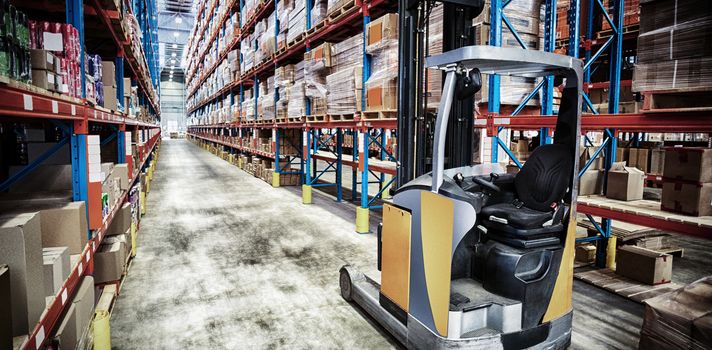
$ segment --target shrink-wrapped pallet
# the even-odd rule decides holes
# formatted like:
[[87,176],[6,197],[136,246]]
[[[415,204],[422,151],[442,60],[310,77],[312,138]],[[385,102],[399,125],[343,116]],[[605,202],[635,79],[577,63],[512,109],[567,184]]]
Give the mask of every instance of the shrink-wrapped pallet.
[[289,28],[287,34],[287,44],[288,44],[297,39],[303,34],[306,29],[306,15],[305,0],[295,0],[295,4],[294,9],[292,9],[289,15]]
[[388,111],[395,110],[397,106],[398,46],[398,14],[387,14],[372,22],[367,26],[366,43],[366,52],[371,55],[371,74],[367,81],[365,86],[366,90],[366,111]]
[[295,82],[292,86],[287,88],[287,113],[290,118],[296,117],[300,117],[306,114],[305,107],[305,98],[304,81],[300,80]]
[[310,102],[310,115],[319,115],[327,113],[326,105],[328,91],[326,81],[326,77],[331,71],[331,43],[325,43],[304,54],[305,93]]
[[361,101],[362,81],[362,66],[352,65],[327,76],[326,79],[329,92],[327,96],[327,113],[333,115],[340,115],[353,114],[361,110],[362,100]]

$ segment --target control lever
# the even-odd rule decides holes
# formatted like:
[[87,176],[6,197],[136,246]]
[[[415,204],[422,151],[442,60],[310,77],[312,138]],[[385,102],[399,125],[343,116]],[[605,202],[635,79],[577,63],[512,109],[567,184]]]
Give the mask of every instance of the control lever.
[[482,85],[482,78],[479,69],[475,68],[471,70],[466,75],[462,76],[459,75],[456,84],[456,92],[458,100],[464,100],[472,97],[481,89]]

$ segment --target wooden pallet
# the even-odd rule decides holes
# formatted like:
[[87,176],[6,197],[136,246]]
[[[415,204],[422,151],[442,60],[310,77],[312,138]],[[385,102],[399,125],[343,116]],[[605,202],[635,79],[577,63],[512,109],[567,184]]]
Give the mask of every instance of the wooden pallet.
[[[329,21],[329,23],[336,23],[342,18],[346,16],[357,9],[356,2],[355,0],[347,0],[345,1],[339,1],[344,3],[343,4],[330,13],[327,14],[327,18]],[[339,4],[336,5],[339,6]]]
[[306,117],[306,121],[309,122],[324,122],[328,121],[328,116],[325,114],[318,114],[316,115],[307,115]]
[[300,124],[304,122],[303,121],[302,117],[288,117],[287,119],[288,123],[296,124]]
[[642,304],[646,300],[678,289],[684,286],[672,282],[663,284],[655,285],[644,284],[618,275],[610,269],[597,269],[573,273],[575,278],[581,280],[619,295],[623,297]]
[[357,115],[357,113],[349,113],[345,114],[329,114],[329,120],[332,121],[350,121],[355,119]]
[[[602,30],[596,33],[596,38],[598,39],[602,39],[607,38],[613,35],[614,32],[613,29],[605,29],[607,30]],[[632,24],[634,25],[625,26],[623,27],[622,34],[626,34],[636,32],[640,31],[639,30],[639,25],[637,24]]]
[[362,118],[365,119],[396,119],[397,117],[397,111],[395,110],[383,110],[381,111],[369,111],[361,112]]
[[294,39],[286,44],[286,48],[287,50],[292,48],[302,43],[306,38],[307,33],[305,32],[303,32],[300,34]]
[[643,99],[643,103],[642,110],[653,112],[683,112],[706,111],[712,111],[712,86],[706,87],[686,88],[657,91],[641,92]]
[[325,27],[327,23],[327,19],[326,18],[324,19],[306,31],[306,33],[308,37],[313,35],[317,32],[321,30]]

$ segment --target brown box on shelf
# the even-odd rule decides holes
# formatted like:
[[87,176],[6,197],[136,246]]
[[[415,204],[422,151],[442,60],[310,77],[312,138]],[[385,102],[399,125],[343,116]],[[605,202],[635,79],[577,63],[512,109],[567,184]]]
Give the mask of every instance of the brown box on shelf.
[[375,46],[380,46],[383,41],[398,40],[398,13],[390,13],[374,20],[367,25],[366,32],[366,50],[368,51]]
[[128,166],[126,163],[118,163],[120,164],[115,164],[111,172],[111,176],[119,179],[120,183],[120,190],[128,190],[129,185],[129,181]]
[[663,175],[665,159],[665,150],[656,148],[650,150],[650,160],[649,173],[653,175]]
[[105,90],[108,87],[116,87],[117,83],[116,82],[116,71],[114,62],[110,61],[101,61],[102,67],[101,66],[102,71],[102,82]]
[[30,49],[31,68],[34,70],[43,70],[48,71],[55,72],[55,57],[53,53],[49,51],[40,49]]
[[123,92],[123,96],[126,98],[131,96],[131,79],[129,78],[123,78],[124,80]]
[[661,201],[661,210],[695,216],[712,216],[712,183],[693,183],[677,181],[671,181],[664,178]]
[[370,84],[367,86],[366,97],[366,111],[373,111],[396,110],[397,106],[397,78],[390,79],[381,80],[379,84]]
[[76,309],[76,319],[77,339],[81,339],[81,337],[88,326],[94,314],[94,301],[95,303],[94,291],[95,279],[91,276],[84,276],[78,286],[73,300],[73,304]]
[[615,161],[618,162],[627,162],[629,159],[630,148],[617,147],[616,150],[616,157]]
[[121,243],[124,254],[122,258],[125,262],[126,261],[132,249],[132,242],[130,236],[131,230],[129,229],[126,233],[115,235],[108,236],[103,240],[102,244],[106,244]]
[[579,177],[579,185],[578,194],[582,196],[588,195],[601,194],[603,186],[604,173],[602,170],[594,169],[589,169]]
[[11,300],[10,275],[8,265],[0,265],[0,315],[5,315],[0,318],[0,349],[13,349],[12,318],[7,316],[11,314],[12,307]]
[[665,163],[663,176],[667,178],[672,179],[704,183],[712,182],[712,148],[674,147],[676,148],[665,148]]
[[[579,161],[579,168],[582,169],[586,164],[593,156],[599,147],[584,147],[581,149],[581,153]],[[593,170],[603,169],[603,152],[593,161],[588,169]]]
[[671,280],[673,257],[670,255],[635,246],[626,245],[617,249],[616,258],[616,273],[622,276],[627,277],[640,282],[654,285],[656,284],[669,283]]
[[75,349],[78,342],[78,336],[76,306],[72,303],[68,308],[62,319],[60,321],[59,327],[55,333],[54,340],[59,343],[61,349]]
[[40,70],[32,69],[32,83],[33,85],[46,90],[55,91],[56,89],[56,74],[50,71],[44,70]]
[[123,272],[123,265],[125,261],[126,253],[126,247],[119,242],[108,244],[102,244],[99,248],[94,257],[94,276],[96,283],[102,283],[120,280]]
[[104,103],[103,107],[109,109],[113,111],[117,111],[118,109],[118,105],[117,92],[116,87],[112,86],[104,86]]
[[49,248],[43,248],[43,271],[45,291],[45,296],[53,296],[58,293],[70,273],[70,257],[67,247],[51,247]]
[[[41,225],[39,213],[26,213],[22,214],[0,216],[0,256],[10,270],[10,280],[12,307],[12,336],[22,336],[30,333],[36,324],[45,308],[45,304],[42,249],[41,244]],[[7,317],[6,313],[2,317]]]
[[127,202],[122,205],[120,209],[118,209],[112,221],[107,230],[107,234],[110,235],[122,234],[126,232],[130,228],[131,222],[131,204]]
[[647,172],[649,167],[649,150],[644,148],[629,148],[629,157],[628,166],[635,167],[644,172]]
[[582,244],[576,246],[575,253],[575,260],[580,262],[587,263],[594,262],[596,257],[596,246],[592,244]]
[[611,168],[608,174],[607,192],[606,197],[625,201],[638,200],[642,199],[645,173],[638,169],[633,167],[627,167],[624,162],[615,162]]

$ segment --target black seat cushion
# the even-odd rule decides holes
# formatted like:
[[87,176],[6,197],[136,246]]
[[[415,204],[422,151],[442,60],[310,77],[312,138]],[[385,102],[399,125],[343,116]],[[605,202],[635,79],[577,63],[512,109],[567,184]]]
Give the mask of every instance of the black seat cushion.
[[524,207],[543,212],[549,212],[553,210],[553,204],[557,203],[562,200],[572,179],[573,159],[570,147],[560,144],[541,145],[535,149],[520,171],[516,176],[514,181],[518,199],[524,203]]
[[492,217],[507,220],[507,224],[513,227],[521,229],[526,229],[541,228],[544,223],[552,219],[553,215],[553,211],[542,212],[525,207],[518,208],[510,203],[501,203],[487,206],[482,209],[482,216],[485,221],[498,221],[490,219]]

